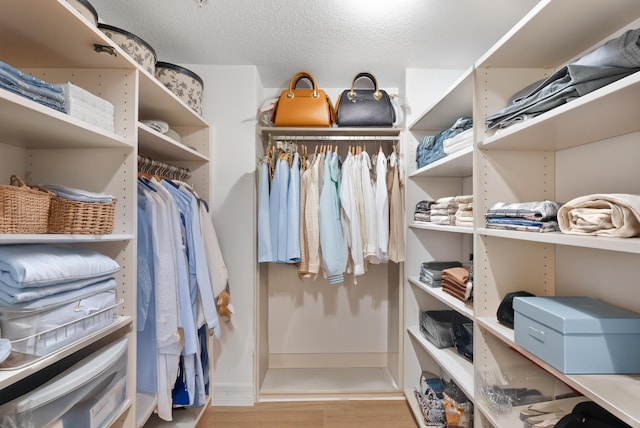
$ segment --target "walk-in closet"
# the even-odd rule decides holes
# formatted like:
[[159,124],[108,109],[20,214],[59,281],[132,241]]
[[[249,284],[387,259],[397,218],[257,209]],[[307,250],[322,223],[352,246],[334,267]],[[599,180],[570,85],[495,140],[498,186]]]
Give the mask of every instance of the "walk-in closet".
[[[250,406],[268,415],[278,404],[293,414],[325,402],[371,402],[378,413],[397,402],[408,417],[397,428],[541,428],[581,426],[584,421],[615,428],[640,427],[640,302],[635,281],[640,274],[640,145],[640,2],[636,0],[404,0],[397,2],[257,2],[250,0],[0,0],[0,399],[0,428],[137,428],[218,426],[212,408],[224,409],[226,421],[237,413],[251,423]],[[383,124],[344,124],[338,115],[366,98],[369,107],[389,98]],[[327,104],[309,124],[284,122],[282,109],[303,95]],[[327,405],[316,416],[335,424],[337,411]]]

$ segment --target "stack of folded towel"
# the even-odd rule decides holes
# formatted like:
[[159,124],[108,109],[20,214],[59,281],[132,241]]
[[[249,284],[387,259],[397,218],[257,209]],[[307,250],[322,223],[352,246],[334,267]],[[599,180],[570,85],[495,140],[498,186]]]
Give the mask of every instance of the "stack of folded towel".
[[455,196],[450,196],[437,199],[431,207],[431,222],[436,224],[447,225],[451,225],[455,224],[455,215],[458,208],[458,205],[455,200]]
[[420,277],[420,281],[431,287],[437,288],[441,286],[441,282],[443,270],[450,268],[458,267],[462,267],[462,264],[458,261],[431,261],[429,262],[424,262],[421,264]]
[[471,285],[469,281],[469,269],[465,267],[455,267],[451,268],[445,269],[442,272],[442,290],[445,292],[462,301],[468,301],[471,297]]
[[545,232],[559,231],[557,218],[558,210],[561,205],[557,202],[548,200],[540,201],[517,203],[507,203],[499,202],[495,204],[489,209],[485,215],[486,228],[526,231]]
[[414,221],[426,222],[430,222],[431,207],[435,202],[431,200],[424,200],[417,203],[415,208],[414,217]]
[[113,104],[106,100],[93,94],[88,91],[69,82],[60,85],[63,90],[66,107],[69,115],[79,119],[110,132],[115,132],[115,108]]
[[640,195],[626,194],[592,194],[576,198],[563,205],[558,212],[559,229],[564,233],[571,234],[614,237],[627,238],[640,235]]
[[[113,276],[120,268],[117,262],[109,257],[95,251],[68,248],[45,244],[0,245],[0,330],[2,337],[11,340],[13,350],[21,353],[42,356],[50,353],[110,324],[114,317],[101,317],[97,320],[79,323],[73,323],[82,318],[98,313],[115,305],[116,299],[116,282]],[[55,329],[67,323],[72,323],[61,332]]]
[[473,225],[473,195],[462,195],[455,197],[455,201],[457,205],[457,210],[455,214],[455,220],[454,224],[457,226],[472,227]]
[[66,104],[62,86],[49,83],[24,73],[8,64],[0,61],[0,88],[24,97],[56,110],[66,113]]

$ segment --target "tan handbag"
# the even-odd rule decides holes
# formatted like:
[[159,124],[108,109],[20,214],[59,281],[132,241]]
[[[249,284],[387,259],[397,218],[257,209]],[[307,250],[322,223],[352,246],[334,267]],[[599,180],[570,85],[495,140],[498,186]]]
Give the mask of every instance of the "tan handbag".
[[[311,74],[306,72],[298,72],[290,79],[289,88],[283,91],[274,106],[271,116],[271,121],[278,127],[331,127],[335,120],[335,115],[332,103],[325,91],[318,89],[315,80]],[[306,78],[312,83],[312,89],[296,89],[298,82]]]

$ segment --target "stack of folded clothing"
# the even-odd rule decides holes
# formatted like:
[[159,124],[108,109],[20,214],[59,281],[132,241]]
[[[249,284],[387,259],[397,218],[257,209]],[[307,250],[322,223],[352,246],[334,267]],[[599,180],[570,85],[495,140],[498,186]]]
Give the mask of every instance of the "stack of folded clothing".
[[514,94],[507,107],[495,113],[488,115],[485,119],[488,129],[501,129],[525,121],[623,78],[640,70],[640,55],[638,55],[638,46],[640,42],[640,28],[627,31],[619,37],[612,39],[575,61],[561,67],[547,78],[532,84]]
[[421,264],[420,277],[420,281],[431,287],[437,288],[441,286],[442,273],[445,269],[457,267],[462,267],[462,264],[458,261],[433,261],[429,262],[424,262]]
[[548,200],[529,202],[517,203],[507,203],[499,202],[493,205],[485,215],[486,228],[526,231],[547,232],[559,231],[559,227],[557,219],[557,214],[561,204],[557,202]]
[[471,285],[469,282],[469,269],[465,267],[454,267],[452,268],[444,269],[442,272],[442,290],[447,293],[457,298],[462,301],[468,301],[471,297]]
[[41,186],[52,192],[57,196],[66,199],[77,202],[100,203],[109,203],[113,201],[114,197],[108,194],[92,192],[67,186],[50,184],[46,184]]
[[110,132],[115,132],[115,108],[113,104],[106,100],[93,94],[88,91],[69,82],[60,85],[63,90],[67,112],[69,115],[101,128]]
[[12,351],[30,355],[44,356],[80,339],[110,324],[113,320],[113,314],[108,312],[116,303],[116,282],[113,276],[120,268],[117,262],[109,257],[94,251],[43,244],[0,245],[0,330],[2,337],[12,342]]
[[421,168],[427,165],[447,156],[443,148],[443,143],[445,139],[453,137],[472,127],[473,123],[471,118],[461,117],[451,127],[434,136],[426,136],[418,145],[416,151],[416,158],[417,168]]
[[455,220],[454,224],[457,226],[472,227],[473,225],[473,195],[462,195],[455,197],[455,201],[457,205],[457,210],[455,214]]
[[62,87],[59,85],[52,84],[24,73],[8,64],[0,61],[0,89],[4,89],[56,110],[66,113],[66,109],[65,100]]
[[436,224],[447,225],[451,225],[455,224],[455,215],[458,208],[458,204],[456,203],[455,196],[450,196],[448,197],[443,197],[436,200],[434,204],[431,205],[431,222]]
[[414,221],[426,222],[430,222],[431,207],[435,202],[431,200],[424,200],[417,203],[415,208],[414,217]]
[[470,128],[454,136],[447,138],[443,141],[443,150],[445,154],[449,155],[473,146],[473,128]]

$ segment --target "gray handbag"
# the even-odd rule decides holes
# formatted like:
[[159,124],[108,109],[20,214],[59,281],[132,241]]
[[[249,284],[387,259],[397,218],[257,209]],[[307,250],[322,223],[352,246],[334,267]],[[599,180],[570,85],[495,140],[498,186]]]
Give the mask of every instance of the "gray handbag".
[[[339,127],[392,127],[396,119],[395,111],[389,96],[384,90],[380,90],[374,76],[370,73],[362,72],[356,75],[352,82],[351,88],[342,92],[337,102],[336,107],[337,113],[336,122]],[[367,78],[373,83],[374,89],[355,89],[356,81],[361,78]]]

